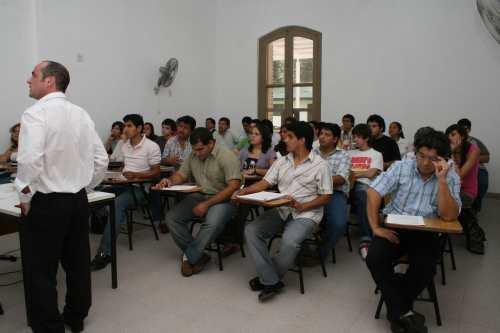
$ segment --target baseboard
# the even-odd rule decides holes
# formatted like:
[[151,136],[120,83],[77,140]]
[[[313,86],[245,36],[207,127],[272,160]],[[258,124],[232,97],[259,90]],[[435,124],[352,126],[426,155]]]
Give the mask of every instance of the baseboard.
[[496,199],[500,199],[500,193],[490,193],[492,192],[486,194],[487,199],[488,198]]

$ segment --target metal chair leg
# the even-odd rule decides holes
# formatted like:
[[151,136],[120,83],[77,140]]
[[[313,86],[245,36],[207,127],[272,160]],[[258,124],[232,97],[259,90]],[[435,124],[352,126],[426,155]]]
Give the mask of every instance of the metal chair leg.
[[374,319],[379,319],[380,317],[381,310],[384,303],[383,295],[381,295],[379,301],[378,305],[377,306],[376,312],[374,317],[376,318]]
[[223,271],[222,253],[222,252],[221,248],[220,243],[216,243],[217,251],[218,260],[219,264],[219,270],[222,271]]
[[305,293],[304,281],[303,279],[302,260],[302,255],[300,252],[299,255],[297,257],[297,263],[299,278],[299,283],[301,295]]
[[133,231],[132,212],[133,211],[129,210],[127,212],[127,217],[126,221],[127,225],[127,231],[129,246],[129,250],[132,251],[133,249],[133,242],[132,237]]
[[448,234],[447,239],[447,241],[450,255],[452,264],[452,269],[455,270],[456,270],[456,264],[453,247],[451,239],[451,238]]
[[433,280],[431,282],[427,288],[429,293],[429,295],[433,303],[436,317],[436,321],[438,326],[441,326],[442,324],[439,306],[435,285]]

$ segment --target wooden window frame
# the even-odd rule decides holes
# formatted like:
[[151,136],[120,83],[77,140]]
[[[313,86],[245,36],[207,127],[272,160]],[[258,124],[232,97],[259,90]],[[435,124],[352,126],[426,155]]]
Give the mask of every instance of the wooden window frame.
[[[308,28],[297,26],[287,26],[275,30],[263,36],[259,39],[258,70],[258,113],[259,119],[267,119],[268,115],[267,94],[267,89],[274,87],[285,87],[285,103],[281,118],[283,123],[284,119],[291,116],[299,120],[299,111],[310,111],[310,120],[321,121],[321,75],[322,33]],[[306,83],[293,84],[293,37],[301,37],[313,40],[313,80],[312,84]],[[285,38],[285,80],[284,85],[267,84],[267,75],[268,48],[269,44],[281,38]],[[312,86],[313,94],[313,102],[310,109],[293,109],[293,87]]]

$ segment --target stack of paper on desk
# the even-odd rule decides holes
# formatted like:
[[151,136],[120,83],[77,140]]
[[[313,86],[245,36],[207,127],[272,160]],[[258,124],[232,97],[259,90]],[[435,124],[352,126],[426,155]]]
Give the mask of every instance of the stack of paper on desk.
[[236,196],[241,199],[246,200],[265,202],[271,201],[284,198],[288,196],[285,194],[273,192],[264,191],[251,194],[239,196]]
[[167,191],[187,191],[196,189],[198,187],[195,185],[175,185],[164,188],[162,188],[162,190]]
[[424,220],[422,216],[401,215],[393,214],[388,214],[387,218],[386,223],[391,224],[410,226],[425,226]]

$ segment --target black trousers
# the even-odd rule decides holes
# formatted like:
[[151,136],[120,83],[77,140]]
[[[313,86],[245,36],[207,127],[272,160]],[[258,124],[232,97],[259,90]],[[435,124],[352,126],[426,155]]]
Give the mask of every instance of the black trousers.
[[60,262],[66,273],[66,281],[67,289],[64,315],[68,320],[77,321],[82,320],[87,316],[91,303],[91,286],[90,263],[89,233],[88,218],[90,213],[86,192],[82,190],[76,194],[58,193],[45,194],[36,193],[33,198],[28,216],[23,218],[21,232],[21,243],[23,258],[24,282],[28,323],[35,333],[56,332],[65,332],[63,320],[58,308],[57,283],[57,273]]
[[[398,231],[400,244],[391,243],[387,239],[378,237],[374,238],[369,249],[366,261],[368,267],[376,284],[382,293],[386,305],[389,321],[395,321],[412,309],[413,302],[422,291],[432,280],[436,270],[436,263],[439,257],[440,251],[440,241],[438,235],[430,232],[408,231]],[[405,255],[408,255],[408,261],[409,267],[405,275],[394,273],[394,262]]]

